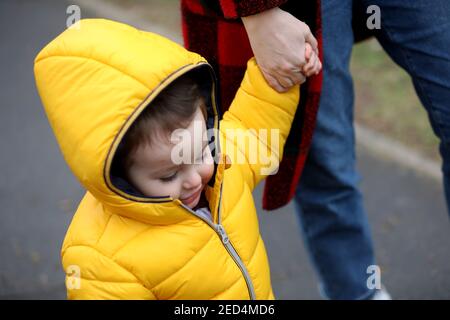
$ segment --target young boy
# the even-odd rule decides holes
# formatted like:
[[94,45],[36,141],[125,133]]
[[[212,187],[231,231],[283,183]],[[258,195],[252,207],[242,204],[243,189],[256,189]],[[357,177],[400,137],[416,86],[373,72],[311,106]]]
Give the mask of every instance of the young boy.
[[[230,108],[219,123],[216,103],[214,74],[210,65],[201,57],[162,37],[110,20],[80,20],[78,28],[66,30],[41,51],[35,61],[35,73],[38,90],[65,159],[87,191],[78,208],[65,238],[61,254],[69,299],[273,299],[268,262],[260,232],[251,192],[254,188],[275,166],[264,161],[249,161],[253,153],[263,150],[278,162],[300,97],[298,86],[281,95],[268,86],[253,59],[249,61],[246,74]],[[238,131],[243,134],[244,144],[232,137]],[[266,129],[277,134],[259,134]],[[313,55],[309,47],[306,58]],[[318,71],[317,64],[309,68]]]

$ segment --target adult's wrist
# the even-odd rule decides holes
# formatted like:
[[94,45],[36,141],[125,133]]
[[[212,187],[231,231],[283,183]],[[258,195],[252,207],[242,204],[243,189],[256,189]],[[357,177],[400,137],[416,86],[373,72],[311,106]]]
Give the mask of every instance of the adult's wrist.
[[269,18],[282,10],[278,7],[274,7],[265,11],[251,15],[243,17],[241,17],[241,19],[245,28],[248,34],[255,30],[260,30],[263,26],[265,21],[268,21]]
[[222,11],[225,18],[232,19],[246,17],[262,13],[276,7],[278,7],[287,2],[289,0],[219,0]]

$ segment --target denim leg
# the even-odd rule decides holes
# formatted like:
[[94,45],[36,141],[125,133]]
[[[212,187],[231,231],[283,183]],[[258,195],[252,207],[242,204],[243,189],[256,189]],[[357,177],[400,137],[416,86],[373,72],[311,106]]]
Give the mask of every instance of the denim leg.
[[374,4],[380,6],[381,18],[381,27],[378,39],[383,47],[393,60],[408,72],[412,78],[415,89],[428,114],[429,119],[434,132],[440,140],[440,151],[443,161],[444,188],[448,207],[450,210],[450,0],[364,0],[365,5]]
[[320,279],[322,292],[329,299],[363,299],[368,298],[375,293],[367,287],[367,267],[375,263],[371,235],[358,184],[360,179],[355,167],[355,143],[353,123],[353,105],[354,101],[353,84],[349,69],[349,63],[353,42],[353,35],[351,27],[352,0],[322,0],[322,25],[324,52],[323,71],[324,78],[317,122],[310,153],[296,193],[295,201],[297,213],[307,249]]

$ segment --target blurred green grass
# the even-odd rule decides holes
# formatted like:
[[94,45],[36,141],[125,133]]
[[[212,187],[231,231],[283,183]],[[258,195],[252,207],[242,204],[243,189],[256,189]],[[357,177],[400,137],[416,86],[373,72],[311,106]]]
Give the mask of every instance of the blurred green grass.
[[351,63],[351,71],[353,76],[355,89],[355,117],[358,122],[368,127],[384,134],[414,149],[427,157],[435,160],[439,159],[438,148],[438,140],[430,126],[427,113],[420,102],[415,92],[409,75],[392,61],[374,38],[354,46]]

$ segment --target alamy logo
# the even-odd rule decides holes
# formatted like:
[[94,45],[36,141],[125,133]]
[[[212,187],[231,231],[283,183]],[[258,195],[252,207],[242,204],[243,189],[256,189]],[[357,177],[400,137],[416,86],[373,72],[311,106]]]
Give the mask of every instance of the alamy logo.
[[377,265],[369,265],[366,270],[366,273],[370,275],[367,280],[366,284],[368,289],[381,289],[381,270],[379,266]]
[[[263,128],[258,130],[252,129],[227,128],[223,130],[226,138],[221,141],[221,151],[224,150],[226,154],[230,159],[232,164],[257,164],[260,168],[260,175],[271,175],[276,174],[279,164],[280,134],[280,130],[275,128],[271,129],[265,129]],[[197,141],[208,142],[208,137],[214,136],[216,139],[219,135],[218,130],[213,128],[204,131],[202,121],[195,121],[194,125],[193,132],[186,129],[178,129],[173,131],[170,137],[170,141],[174,146],[171,152],[171,162],[177,165],[186,164],[213,163],[214,159],[206,157],[193,159],[192,154],[199,154],[199,150],[194,150],[198,147],[191,141]],[[210,151],[214,153],[215,144],[210,142],[209,147]]]
[[66,27],[72,29],[76,29],[76,30],[80,29],[80,24],[76,23],[80,21],[81,17],[81,10],[79,6],[77,5],[71,5],[67,7],[66,12],[69,15],[66,20]]
[[81,270],[79,266],[77,265],[71,265],[67,267],[66,272],[66,286],[67,290],[76,290],[81,288]]
[[367,11],[366,12],[367,14],[371,14],[367,20],[366,25],[369,30],[377,29],[381,29],[381,11],[379,6],[375,5],[371,5],[367,7]]

